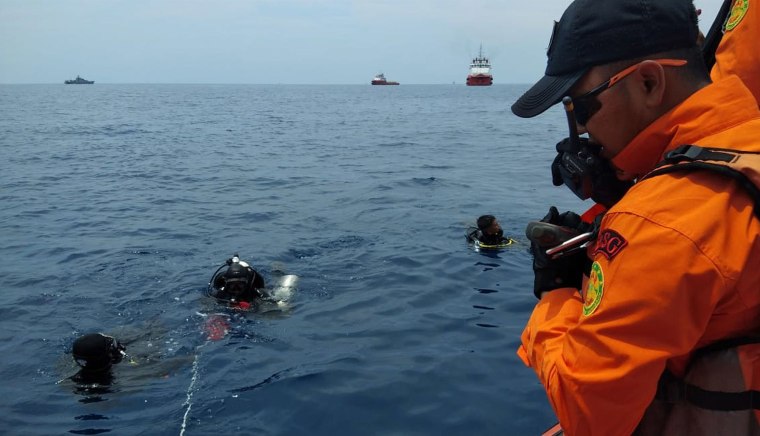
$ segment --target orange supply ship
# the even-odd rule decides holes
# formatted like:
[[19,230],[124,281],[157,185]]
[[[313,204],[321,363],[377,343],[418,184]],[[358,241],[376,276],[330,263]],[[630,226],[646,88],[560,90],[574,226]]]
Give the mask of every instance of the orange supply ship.
[[493,82],[493,78],[491,74],[491,66],[488,58],[484,57],[482,53],[482,44],[479,53],[477,57],[475,57],[470,65],[470,71],[466,81],[467,86],[490,86]]
[[381,74],[378,74],[372,79],[371,84],[374,85],[399,85],[399,82],[392,81],[388,81],[385,77],[383,73],[379,73]]

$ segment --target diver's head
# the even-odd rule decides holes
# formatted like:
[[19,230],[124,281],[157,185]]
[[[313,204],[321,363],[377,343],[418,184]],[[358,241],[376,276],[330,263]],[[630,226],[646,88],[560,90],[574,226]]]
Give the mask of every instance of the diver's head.
[[483,215],[478,218],[477,222],[477,226],[480,231],[484,234],[489,235],[496,235],[503,231],[502,230],[499,223],[495,216],[491,215]]
[[210,282],[210,290],[212,295],[221,300],[228,300],[232,302],[250,302],[257,298],[262,296],[261,290],[265,288],[265,284],[263,279],[247,262],[239,260],[238,256],[236,255],[226,262],[227,270],[221,271],[226,265],[222,265],[217,271]]
[[73,345],[72,354],[75,361],[84,371],[104,371],[122,360],[126,347],[121,344],[113,337],[99,333],[90,333],[76,339]]
[[249,290],[252,286],[255,273],[253,269],[245,262],[233,262],[228,268],[222,277],[223,277],[223,291],[233,297],[239,297]]

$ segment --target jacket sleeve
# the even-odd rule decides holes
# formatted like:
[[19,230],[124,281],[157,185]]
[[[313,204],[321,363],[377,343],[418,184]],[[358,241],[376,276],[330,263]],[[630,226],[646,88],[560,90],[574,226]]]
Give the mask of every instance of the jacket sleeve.
[[[602,231],[612,228],[624,243],[622,248],[614,253],[599,249],[599,241],[593,258],[598,273],[595,281],[590,280],[582,301],[573,289],[558,289],[547,294],[536,306],[522,335],[522,344],[517,354],[536,372],[567,435],[606,435],[629,434],[633,432],[654,396],[657,383],[668,359],[687,355],[701,338],[715,306],[723,281],[715,266],[689,238],[676,231],[631,214],[616,214],[605,218]],[[590,286],[599,292],[598,306],[594,306]]]

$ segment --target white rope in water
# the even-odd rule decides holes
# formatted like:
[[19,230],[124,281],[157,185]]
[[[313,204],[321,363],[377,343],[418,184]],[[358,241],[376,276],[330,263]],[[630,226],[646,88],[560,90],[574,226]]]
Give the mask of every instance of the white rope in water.
[[180,436],[184,436],[186,428],[187,420],[189,416],[190,411],[192,407],[192,398],[194,391],[194,387],[196,383],[198,376],[198,372],[199,350],[209,342],[207,342],[196,348],[196,352],[192,367],[192,376],[191,381],[188,387],[186,395],[186,399],[182,406],[188,406],[184,414],[182,423],[180,431]]
[[[192,373],[192,377],[186,393],[186,399],[182,406],[187,408],[184,414],[179,436],[184,436],[187,424],[187,422],[192,406],[192,399],[196,382],[198,378],[198,365],[200,353],[200,350],[210,342],[210,340],[208,340],[201,345],[197,347],[191,371]],[[205,318],[207,315],[196,311],[196,315],[200,315]]]

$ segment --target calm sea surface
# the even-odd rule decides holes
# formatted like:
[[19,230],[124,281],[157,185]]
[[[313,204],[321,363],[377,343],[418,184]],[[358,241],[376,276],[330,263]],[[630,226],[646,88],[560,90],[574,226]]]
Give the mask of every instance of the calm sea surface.
[[[529,253],[523,231],[527,222],[542,217],[550,205],[581,211],[585,208],[567,189],[552,187],[548,168],[556,141],[566,136],[564,116],[558,107],[531,121],[514,117],[508,108],[525,87],[505,85],[474,89],[458,85],[376,87],[368,86],[108,85],[0,85],[0,275],[2,282],[0,345],[0,434],[67,434],[456,435],[535,435],[556,421],[536,377],[515,355],[521,331],[535,302]],[[213,271],[236,251],[271,281],[280,270],[301,277],[290,303],[274,310],[238,313],[218,305],[203,293]],[[134,360],[114,366],[112,385],[87,388],[68,379],[77,369],[69,353],[77,335],[105,331],[125,342]],[[484,212],[496,215],[517,244],[499,253],[479,253],[466,245],[464,231]],[[208,341],[203,327],[210,317],[223,317],[231,330],[222,340]]]

